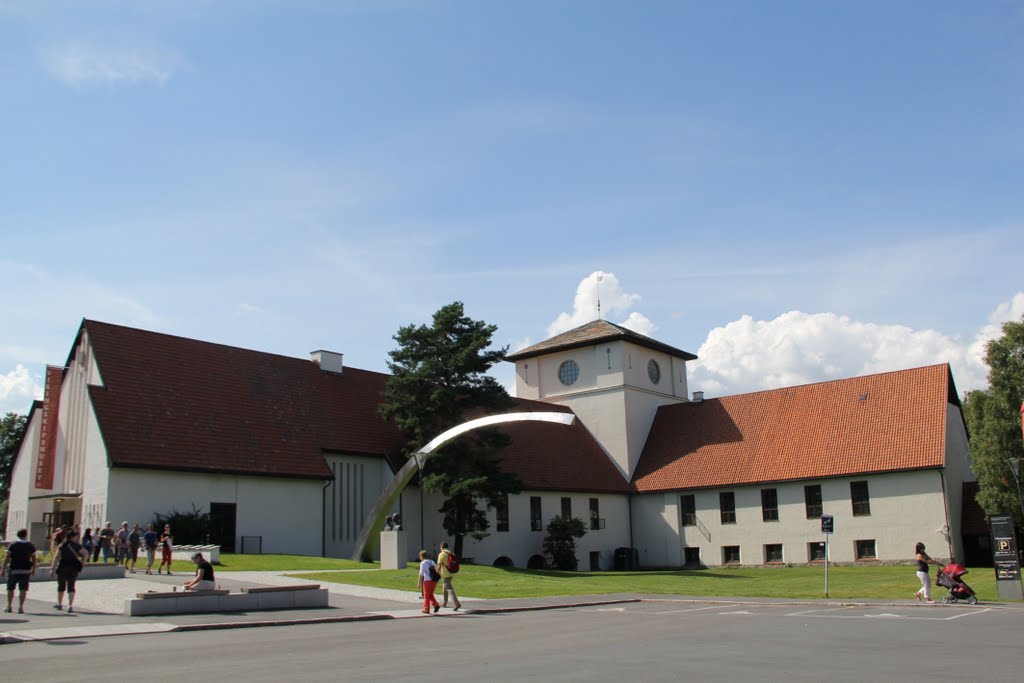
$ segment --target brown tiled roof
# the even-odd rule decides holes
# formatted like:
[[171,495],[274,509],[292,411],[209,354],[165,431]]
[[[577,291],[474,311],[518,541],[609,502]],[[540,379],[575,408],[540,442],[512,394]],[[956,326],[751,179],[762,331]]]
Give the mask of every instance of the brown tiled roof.
[[713,487],[943,467],[947,403],[958,403],[948,364],[779,389],[660,407],[634,475],[634,486],[640,492]]
[[[81,329],[88,331],[104,386],[89,389],[112,466],[324,479],[332,478],[323,458],[323,452],[394,456],[401,445],[401,435],[377,414],[377,406],[388,375],[347,367],[341,375],[324,372],[310,361],[86,320]],[[628,492],[628,484],[579,421],[573,427],[539,422],[505,424],[502,428],[513,440],[500,454],[504,469],[519,476],[529,490]],[[513,410],[570,412],[565,407],[521,399]]]
[[602,320],[596,320],[553,337],[508,355],[507,360],[514,361],[550,353],[617,340],[625,340],[649,348],[664,352],[685,360],[695,360],[698,356],[668,345],[618,325]]
[[[579,419],[570,426],[541,422],[505,423],[500,429],[512,439],[512,444],[499,453],[503,470],[517,475],[530,490],[607,493],[629,493],[630,485]],[[519,399],[516,411],[573,412],[566,407],[542,402]]]
[[331,479],[322,451],[380,456],[400,445],[400,434],[375,412],[387,375],[347,367],[341,375],[323,372],[312,361],[249,350],[87,320],[81,326],[88,332],[104,386],[90,387],[90,394],[112,466]]

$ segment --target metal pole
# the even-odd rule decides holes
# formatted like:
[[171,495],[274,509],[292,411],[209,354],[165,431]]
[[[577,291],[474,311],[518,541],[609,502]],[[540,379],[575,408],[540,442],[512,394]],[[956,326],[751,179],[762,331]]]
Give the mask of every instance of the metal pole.
[[829,547],[829,536],[827,533],[825,536],[825,552],[824,573],[825,586],[824,595],[827,598],[829,594],[828,591],[828,569]]

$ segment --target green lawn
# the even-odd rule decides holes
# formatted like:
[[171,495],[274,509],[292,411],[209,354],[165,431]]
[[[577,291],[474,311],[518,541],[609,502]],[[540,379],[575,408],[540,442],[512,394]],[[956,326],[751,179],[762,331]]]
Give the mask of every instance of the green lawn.
[[[355,569],[374,569],[380,566],[374,563],[365,563],[344,559],[305,556],[264,554],[260,555],[246,554],[220,553],[220,564],[215,566],[217,572],[243,571],[305,571]],[[174,563],[176,567],[183,563],[179,562]]]
[[[504,598],[623,593],[737,597],[824,598],[824,573],[821,567],[711,569],[690,571],[570,572],[507,569],[470,565],[465,565],[455,581],[460,595],[481,598]],[[920,586],[912,566],[890,567],[829,567],[829,599],[910,599]],[[304,574],[303,578],[324,582],[332,582],[404,590],[415,590],[417,573],[415,567],[402,570]],[[970,572],[964,579],[976,592],[980,601],[998,601],[992,568],[980,568]],[[939,598],[947,592],[933,584],[933,597]]]

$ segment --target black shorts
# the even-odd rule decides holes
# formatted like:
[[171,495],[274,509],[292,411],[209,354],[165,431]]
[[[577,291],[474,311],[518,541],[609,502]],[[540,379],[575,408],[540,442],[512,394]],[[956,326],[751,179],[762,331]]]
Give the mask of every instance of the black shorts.
[[58,568],[56,573],[57,581],[57,591],[61,593],[65,592],[76,593],[76,582],[79,574],[79,570],[71,568]]
[[22,591],[28,591],[29,587],[29,582],[30,574],[9,574],[7,580],[7,591],[14,591],[16,586]]

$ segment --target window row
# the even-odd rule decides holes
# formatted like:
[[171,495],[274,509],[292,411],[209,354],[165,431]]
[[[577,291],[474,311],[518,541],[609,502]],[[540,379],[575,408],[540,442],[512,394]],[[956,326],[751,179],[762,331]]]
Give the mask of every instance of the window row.
[[[853,481],[850,485],[852,512],[853,516],[870,516],[870,503],[867,481]],[[822,494],[821,485],[805,485],[804,491],[806,519],[820,518],[823,513]],[[779,521],[778,493],[776,488],[766,488],[760,490],[761,498],[762,521]],[[722,524],[737,524],[736,513],[735,493],[731,491],[719,492],[719,503],[720,519]],[[680,514],[682,526],[697,526],[695,494],[685,494],[680,496]]]
[[[496,511],[496,532],[510,532],[508,496],[503,496],[494,502],[494,507]],[[541,496],[530,496],[530,530],[535,531],[542,531],[544,527],[543,523],[542,502]],[[599,498],[589,498],[589,527],[592,531],[605,528],[605,521],[600,515]],[[562,497],[560,501],[560,513],[562,518],[572,518],[572,497]]]
[[[871,560],[877,558],[874,539],[854,540],[855,559],[860,560]],[[782,563],[786,561],[784,557],[783,544],[763,544],[762,562],[766,564],[773,563]],[[812,542],[807,544],[806,562],[825,561],[825,542]],[[739,545],[721,547],[722,564],[725,565],[742,563]],[[695,550],[699,556],[699,548],[685,548],[687,563],[693,563],[695,559]]]

